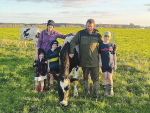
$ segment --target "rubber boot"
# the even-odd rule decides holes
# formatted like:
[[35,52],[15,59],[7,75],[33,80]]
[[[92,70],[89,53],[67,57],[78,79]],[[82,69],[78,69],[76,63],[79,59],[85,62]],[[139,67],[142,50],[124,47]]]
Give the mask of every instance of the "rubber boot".
[[36,91],[38,91],[38,85],[36,85],[35,88]]
[[44,86],[41,86],[40,92],[38,93],[42,93],[43,91]]
[[98,98],[99,96],[98,92],[99,94],[99,81],[97,81],[93,82],[94,86],[93,84],[94,90],[94,98]]
[[104,93],[104,97],[107,97],[108,95],[107,89],[107,85],[103,85]]
[[49,91],[53,90],[53,84],[51,84],[49,90]]
[[58,87],[59,89],[58,82],[55,90],[56,91],[58,91]]
[[81,96],[85,98],[86,97],[88,97],[86,96],[90,93],[89,89],[89,85],[88,80],[86,81],[84,81],[84,85],[85,91],[83,95]]
[[113,85],[109,84],[109,94],[110,96],[114,96],[113,87]]
[[44,90],[46,90],[46,79],[44,79]]

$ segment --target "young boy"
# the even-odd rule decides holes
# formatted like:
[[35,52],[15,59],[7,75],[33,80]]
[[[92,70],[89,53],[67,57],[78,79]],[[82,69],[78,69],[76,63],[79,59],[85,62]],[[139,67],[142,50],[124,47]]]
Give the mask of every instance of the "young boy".
[[107,30],[104,34],[104,40],[103,42],[99,44],[99,65],[102,69],[103,75],[103,83],[104,93],[104,97],[106,97],[108,95],[107,90],[107,78],[109,81],[109,94],[110,96],[114,96],[113,87],[113,80],[112,78],[113,70],[116,70],[116,55],[115,50],[116,46],[114,44],[109,42],[109,41],[111,37],[111,33],[108,31]]
[[[50,78],[49,82],[50,86],[49,85],[49,90],[50,92],[53,88],[53,77],[52,73],[56,73],[58,77],[59,69],[59,53],[61,49],[62,45],[62,43],[60,47],[58,47],[58,41],[57,40],[53,40],[51,43],[51,48],[52,49],[48,50],[47,54],[48,64],[48,72],[50,72]],[[56,89],[57,91],[57,88]]]

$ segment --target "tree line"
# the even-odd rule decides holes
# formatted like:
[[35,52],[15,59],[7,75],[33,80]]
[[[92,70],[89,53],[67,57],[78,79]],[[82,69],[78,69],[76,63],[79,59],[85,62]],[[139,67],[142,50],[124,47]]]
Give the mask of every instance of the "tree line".
[[[47,24],[46,23],[40,24],[32,24],[18,23],[0,23],[0,27],[5,28],[9,28],[10,27],[14,28],[21,27],[41,27],[39,28],[43,27],[43,28],[47,26]],[[139,25],[135,25],[132,23],[131,23],[128,25],[114,24],[96,24],[96,27],[99,28],[143,28]],[[55,27],[59,27],[66,28],[64,27],[69,28],[85,28],[85,25],[83,24],[77,24],[63,23],[55,23]]]

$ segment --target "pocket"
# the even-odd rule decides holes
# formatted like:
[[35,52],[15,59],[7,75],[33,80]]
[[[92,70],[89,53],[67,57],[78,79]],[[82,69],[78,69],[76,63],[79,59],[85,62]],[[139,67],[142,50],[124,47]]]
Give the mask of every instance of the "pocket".
[[93,37],[93,41],[94,43],[98,43],[98,38]]
[[81,45],[85,45],[88,44],[88,37],[81,37]]

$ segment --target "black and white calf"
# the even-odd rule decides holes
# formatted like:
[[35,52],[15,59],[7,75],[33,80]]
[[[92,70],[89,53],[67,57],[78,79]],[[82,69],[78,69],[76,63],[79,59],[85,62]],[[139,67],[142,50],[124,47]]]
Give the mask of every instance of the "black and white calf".
[[35,42],[37,42],[39,37],[40,32],[41,34],[41,29],[37,28],[21,28],[20,31],[20,37],[18,43],[18,48],[19,46],[20,40],[23,39],[24,40],[25,48],[26,46],[26,40],[31,41],[29,40],[33,40],[34,46],[35,48]]
[[[73,82],[74,82],[74,96],[78,96],[77,84],[73,81],[78,81],[77,76],[78,78],[79,66],[79,46],[76,46],[74,50],[74,57],[72,58],[69,57],[70,43],[70,42],[73,37],[71,35],[70,37],[66,37],[65,42],[64,40],[64,45],[60,53],[60,57],[61,63],[60,68],[60,72],[59,76],[56,76],[56,74],[54,74],[54,78],[58,81],[58,89],[60,105],[66,106],[68,105],[67,98],[69,93],[70,83]],[[70,75],[72,71],[73,70],[74,70],[74,74],[73,78],[70,79]]]

